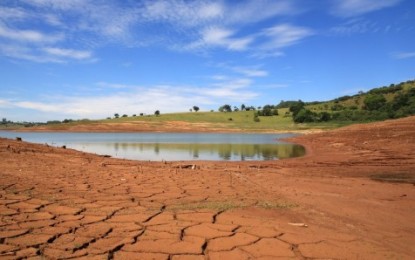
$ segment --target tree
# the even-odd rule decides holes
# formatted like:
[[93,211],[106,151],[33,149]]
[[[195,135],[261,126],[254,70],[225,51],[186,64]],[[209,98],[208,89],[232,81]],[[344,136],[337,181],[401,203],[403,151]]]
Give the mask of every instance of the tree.
[[196,112],[200,111],[199,110],[199,107],[197,106],[193,106],[193,110]]
[[315,121],[315,117],[316,115],[311,111],[304,108],[297,112],[297,113],[294,117],[294,122],[299,123],[309,122],[313,122]]
[[261,109],[263,110],[259,111],[261,116],[269,116],[278,115],[278,110],[274,108],[276,107],[272,105],[266,105]]
[[153,113],[157,116],[161,115],[160,114],[160,111],[158,110],[157,110]]
[[122,117],[128,117],[128,115],[127,114],[123,114]]
[[246,109],[246,108],[245,104],[242,104],[241,107],[241,111],[247,110]]
[[226,105],[221,106],[219,109],[220,112],[232,112],[232,107],[228,104],[224,104]]
[[119,118],[119,114],[117,113],[115,113],[114,116],[115,118]]
[[300,110],[304,109],[305,105],[306,104],[302,101],[300,100],[296,102],[294,102],[292,103],[289,108],[289,111],[293,113],[293,117],[294,117],[298,114]]

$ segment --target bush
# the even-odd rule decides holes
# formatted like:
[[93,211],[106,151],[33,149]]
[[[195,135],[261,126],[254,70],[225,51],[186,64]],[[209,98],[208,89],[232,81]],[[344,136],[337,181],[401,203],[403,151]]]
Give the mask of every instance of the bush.
[[301,109],[294,117],[294,122],[299,123],[311,122],[315,122],[316,120],[316,114],[311,111],[307,109]]
[[330,121],[331,119],[331,117],[330,113],[326,112],[321,112],[319,115],[319,121],[324,122]]
[[380,94],[368,94],[364,100],[364,108],[367,110],[371,111],[378,110],[383,107],[386,103],[386,100],[384,96]]

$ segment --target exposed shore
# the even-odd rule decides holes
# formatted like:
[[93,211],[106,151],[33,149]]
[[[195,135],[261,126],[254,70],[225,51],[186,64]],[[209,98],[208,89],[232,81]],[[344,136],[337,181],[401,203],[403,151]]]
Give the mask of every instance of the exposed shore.
[[323,131],[322,129],[314,128],[307,128],[303,129],[299,128],[290,128],[287,130],[282,130],[261,128],[255,129],[243,129],[236,127],[231,127],[227,124],[211,123],[196,123],[181,121],[151,122],[141,121],[129,121],[109,123],[110,122],[97,122],[73,124],[63,124],[38,126],[25,128],[26,127],[3,129],[1,130],[7,130],[23,132],[92,132],[106,132],[124,132],[126,133],[131,132],[135,133],[140,132],[145,132],[192,133],[272,133],[288,133],[286,132],[305,134],[314,133]]
[[[101,259],[214,259],[287,258],[301,259],[316,258],[333,259],[413,259],[415,254],[415,145],[415,117],[369,124],[355,125],[334,130],[294,137],[291,141],[304,145],[308,149],[305,157],[268,162],[144,162],[115,159],[64,149],[4,139],[0,139],[0,257],[6,259],[28,258],[33,259],[48,259],[81,257]],[[373,181],[394,179],[400,183]]]

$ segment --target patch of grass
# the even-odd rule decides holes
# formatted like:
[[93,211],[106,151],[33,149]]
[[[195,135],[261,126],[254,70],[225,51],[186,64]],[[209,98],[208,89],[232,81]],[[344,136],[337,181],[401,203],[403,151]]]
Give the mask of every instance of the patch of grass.
[[226,202],[205,202],[193,203],[174,205],[169,207],[169,209],[174,211],[183,210],[203,210],[203,209],[219,211],[223,211],[247,207],[249,205],[247,205],[243,203],[240,203],[228,201]]
[[375,174],[370,176],[370,179],[377,181],[385,182],[398,183],[408,183],[415,184],[415,174],[407,173],[395,173],[397,174],[389,173],[383,173],[379,174]]
[[253,205],[240,202],[227,201],[225,202],[205,202],[191,203],[175,205],[168,207],[171,211],[186,210],[205,210],[224,211],[236,209],[247,208],[253,206],[258,208],[269,209],[288,209],[293,208],[298,206],[295,204],[284,201],[260,201]]
[[277,202],[269,201],[260,201],[256,206],[261,208],[268,209],[288,209],[293,208],[299,206],[296,204],[284,201],[275,201]]

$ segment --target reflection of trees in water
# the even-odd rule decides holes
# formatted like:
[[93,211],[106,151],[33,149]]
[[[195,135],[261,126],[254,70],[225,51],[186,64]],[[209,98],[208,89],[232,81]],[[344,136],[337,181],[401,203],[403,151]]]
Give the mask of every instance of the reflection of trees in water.
[[249,159],[269,160],[296,157],[304,155],[305,151],[303,147],[298,145],[284,144],[228,144],[224,145],[218,145],[218,156],[223,160],[229,160],[233,158],[238,158],[242,161]]
[[159,143],[155,143],[154,146],[154,151],[156,155],[157,153],[157,156],[160,152],[160,144]]
[[138,149],[143,152],[152,150],[155,155],[159,155],[162,150],[165,153],[175,153],[182,151],[186,151],[193,159],[197,159],[201,157],[212,155],[223,160],[239,160],[243,161],[248,160],[271,160],[295,157],[301,156],[305,154],[305,150],[302,146],[290,144],[204,144],[206,143],[198,144],[197,143],[191,144],[157,143],[114,143],[114,150],[118,151],[120,148],[125,151]]
[[219,157],[224,160],[230,160],[232,156],[232,144],[226,144],[222,145],[219,145],[218,154]]
[[199,149],[192,149],[193,158],[197,159],[198,157],[199,159]]

